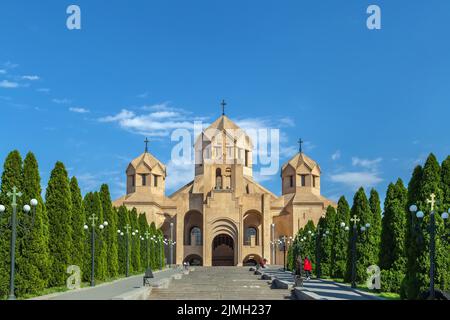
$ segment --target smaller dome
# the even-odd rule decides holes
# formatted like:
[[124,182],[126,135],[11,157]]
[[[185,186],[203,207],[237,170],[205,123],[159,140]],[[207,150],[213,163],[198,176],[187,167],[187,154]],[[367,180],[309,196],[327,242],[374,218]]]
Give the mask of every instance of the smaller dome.
[[166,172],[166,168],[165,165],[152,155],[148,152],[145,152],[130,162],[129,168],[129,170],[131,166],[135,170],[142,164],[146,165],[149,169],[152,169],[158,166],[160,167],[163,172]]
[[317,164],[318,163],[306,155],[302,152],[301,153],[297,153],[295,156],[285,163],[282,167],[282,171],[284,171],[288,165],[289,165],[296,169],[300,167],[303,164],[312,171],[315,167],[320,173],[321,171],[320,166]]

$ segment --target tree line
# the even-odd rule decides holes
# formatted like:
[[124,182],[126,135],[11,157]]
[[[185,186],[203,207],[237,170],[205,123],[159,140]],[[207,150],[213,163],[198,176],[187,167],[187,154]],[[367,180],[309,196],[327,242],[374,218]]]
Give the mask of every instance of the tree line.
[[[427,201],[432,193],[436,194],[437,204],[436,211],[435,288],[448,292],[450,288],[450,246],[448,240],[450,232],[450,222],[445,223],[440,214],[450,209],[450,155],[440,165],[434,154],[430,154],[423,166],[419,165],[415,168],[407,188],[401,179],[389,184],[386,193],[383,213],[381,208],[379,195],[375,189],[371,190],[368,198],[363,188],[359,189],[354,196],[351,208],[344,196],[340,198],[336,209],[331,206],[327,208],[325,216],[321,217],[317,225],[310,221],[299,231],[288,250],[288,269],[294,269],[297,257],[309,257],[317,274],[318,270],[322,276],[342,279],[346,282],[351,282],[352,251],[351,242],[353,231],[351,218],[355,216],[360,219],[357,231],[356,254],[356,281],[364,284],[368,277],[367,268],[371,265],[378,265],[381,270],[381,291],[399,293],[402,299],[420,299],[423,293],[428,290],[430,281],[430,264],[429,260],[430,234],[428,229],[430,205]],[[414,204],[426,214],[422,222],[408,209]],[[367,222],[371,226],[363,231],[359,226],[364,226]]]
[[[17,202],[17,218],[20,223],[26,214],[20,209],[34,198],[38,200],[33,226],[29,230],[19,225],[16,243],[16,293],[18,297],[37,294],[48,288],[65,286],[69,276],[66,272],[69,265],[76,265],[80,267],[83,281],[90,281],[91,267],[91,244],[89,234],[92,230],[89,219],[94,213],[97,218],[97,226],[107,220],[108,224],[103,230],[96,228],[95,254],[95,280],[105,281],[125,276],[128,252],[129,273],[140,273],[149,266],[153,269],[165,267],[163,232],[157,229],[154,223],[149,225],[144,214],[139,214],[135,208],[129,210],[124,206],[117,208],[113,207],[108,186],[104,183],[99,191],[87,193],[83,198],[76,177],[69,177],[63,162],[57,162],[52,170],[45,193],[45,202],[41,195],[42,191],[38,163],[33,153],[28,153],[23,161],[17,149],[7,156],[1,178],[0,195],[0,203],[6,207],[6,211],[0,218],[0,298],[4,298],[8,295],[10,268],[10,249],[11,229],[8,225],[12,214],[11,201],[7,194],[15,186],[22,193]],[[127,251],[126,240],[127,236],[130,242]],[[127,224],[131,232],[126,234]],[[87,231],[85,225],[90,226]],[[117,231],[122,230],[123,235]]]

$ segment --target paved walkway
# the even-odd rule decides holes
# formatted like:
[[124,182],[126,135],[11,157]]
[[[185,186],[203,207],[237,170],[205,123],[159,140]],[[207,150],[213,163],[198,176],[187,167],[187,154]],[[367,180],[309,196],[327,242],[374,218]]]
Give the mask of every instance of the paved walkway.
[[189,275],[183,275],[182,279],[178,280],[173,280],[167,289],[158,289],[154,288],[150,296],[150,300],[281,300],[292,299],[291,291],[286,289],[271,289],[269,281],[264,280],[260,280],[261,276],[254,275],[254,273],[249,271],[249,267],[195,267],[195,271],[191,271]]
[[[302,288],[297,287],[293,290],[301,290],[303,294],[301,295],[304,299],[323,300],[383,300],[382,298],[360,290],[352,289],[350,285],[338,283],[330,280],[312,279],[308,281],[304,281]],[[286,272],[281,269],[283,268],[271,268],[267,269],[260,269],[261,272],[268,275],[283,281],[293,286],[294,284],[294,277],[291,272]]]
[[[36,300],[110,300],[118,296],[142,287],[143,283],[143,274],[141,275],[133,276],[128,278],[117,280],[113,282],[101,284],[95,287],[83,288],[77,290],[33,298]],[[180,273],[180,269],[167,269],[162,271],[154,271],[154,279],[150,279],[150,282],[155,282],[163,278],[167,278],[176,273]]]

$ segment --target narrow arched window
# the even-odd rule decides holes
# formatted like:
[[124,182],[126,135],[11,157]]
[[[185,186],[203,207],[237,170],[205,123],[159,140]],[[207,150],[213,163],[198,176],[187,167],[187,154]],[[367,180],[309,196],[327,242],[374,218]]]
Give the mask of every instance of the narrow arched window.
[[222,177],[221,173],[221,169],[219,168],[217,168],[216,171],[216,189],[222,189],[223,187]]
[[199,227],[193,227],[190,233],[191,245],[197,245],[197,246],[202,244],[201,237],[201,231]]
[[255,239],[255,244],[258,245],[257,236],[257,229],[253,227],[248,227],[245,231],[245,245],[250,245],[251,243],[251,241],[252,235]]

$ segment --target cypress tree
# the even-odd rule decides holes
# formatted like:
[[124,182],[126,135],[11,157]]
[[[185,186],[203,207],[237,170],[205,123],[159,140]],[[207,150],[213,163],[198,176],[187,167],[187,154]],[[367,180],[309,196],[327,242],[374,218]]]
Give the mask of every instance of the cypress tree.
[[166,265],[166,259],[165,254],[164,245],[163,241],[164,237],[163,233],[161,229],[160,228],[157,232],[157,238],[159,239],[158,246],[158,256],[160,264],[160,267],[164,268]]
[[[333,227],[335,223],[336,219],[336,211],[334,207],[330,206],[327,209],[325,217],[321,217],[319,221],[317,231],[316,238],[318,250],[317,249],[319,255],[316,259],[316,275],[320,266],[320,272],[321,276],[328,277],[331,275],[331,258],[332,254],[333,234]],[[319,261],[320,258],[320,264],[318,263]]]
[[145,214],[140,214],[138,218],[138,221],[141,239],[140,252],[141,261],[141,265],[142,269],[150,267],[150,250],[149,243],[151,240],[145,235],[149,233],[149,228]]
[[69,182],[66,170],[63,163],[57,162],[51,173],[46,192],[46,205],[49,222],[49,235],[50,269],[49,286],[64,286],[67,276],[66,270],[71,263],[71,255],[72,251],[71,247],[72,239],[71,216],[71,198]]
[[301,237],[304,241],[301,241],[302,249],[302,254],[303,258],[307,257],[311,262],[313,266],[313,270],[317,269],[316,268],[316,244],[314,236],[315,236],[316,229],[312,220],[309,220],[305,226],[302,230]]
[[[128,234],[126,229],[127,225],[130,225],[129,214],[128,210],[125,206],[121,206],[118,210],[118,222],[117,226],[123,235],[119,235],[118,242],[118,251],[119,275],[126,275],[127,255],[127,237],[129,242],[129,248],[131,249],[131,235],[132,234]],[[131,250],[128,251],[128,259],[131,260]],[[129,232],[131,233],[131,228]]]
[[[419,284],[417,276],[419,271],[418,264],[418,258],[419,252],[423,250],[423,243],[420,239],[420,231],[418,227],[418,220],[415,216],[408,212],[409,216],[406,220],[406,237],[405,241],[406,255],[407,260],[406,265],[406,273],[402,283],[401,292],[401,297],[404,299],[416,299],[419,295]],[[408,185],[407,204],[407,208],[412,205],[418,203],[420,186],[423,174],[423,169],[420,165],[415,167],[412,176]]]
[[[357,224],[356,261],[356,282],[361,283],[367,279],[367,275],[366,271],[368,267],[374,263],[373,245],[374,241],[370,238],[373,236],[370,232],[370,227],[368,231],[363,232],[359,229],[367,223],[373,224],[372,217],[373,217],[367,197],[363,188],[361,187],[355,195],[351,212],[351,217],[355,216],[360,219],[359,223]],[[351,281],[351,263],[352,259],[351,246],[351,241],[349,241],[348,262],[347,264],[346,281]],[[351,223],[349,232],[350,239],[352,239],[353,231],[353,223]]]
[[347,266],[347,260],[349,237],[349,233],[345,229],[341,227],[341,223],[345,223],[345,226],[349,226],[350,220],[350,206],[343,195],[338,202],[337,213],[337,217],[335,221],[333,236],[334,236],[333,240],[332,263],[331,261],[333,274],[331,276],[338,278],[344,278]]
[[[91,232],[96,232],[95,233],[95,254],[94,258],[95,264],[95,279],[101,280],[105,280],[107,276],[107,260],[105,236],[105,232],[109,227],[109,225],[103,230],[98,227],[104,222],[102,207],[99,195],[97,192],[91,193],[86,194],[84,201],[85,214],[87,219],[86,223],[89,227],[89,237]],[[85,269],[87,269],[90,275],[92,268],[91,269],[92,254],[91,256],[92,244],[90,239],[88,247],[87,245],[89,258],[88,263],[89,267]],[[91,217],[95,214],[97,218],[95,222],[95,226],[93,231]]]
[[86,238],[86,232],[83,227],[86,221],[83,204],[83,200],[79,186],[76,177],[72,177],[70,181],[71,200],[72,210],[71,220],[72,232],[72,246],[71,263],[80,267],[83,268],[83,260],[85,253],[85,244],[87,247]]
[[380,266],[382,274],[381,282],[383,291],[394,292],[400,293],[400,286],[404,276],[406,265],[405,245],[406,223],[407,218],[406,214],[407,191],[400,178],[395,185],[391,183],[388,188],[385,200],[384,209],[385,209],[382,224],[381,250],[380,253]]
[[50,261],[48,247],[48,221],[41,193],[40,178],[37,161],[33,153],[28,153],[24,160],[23,175],[23,184],[22,188],[23,192],[22,198],[25,203],[34,198],[39,202],[35,209],[34,224],[31,217],[34,212],[30,212],[28,220],[24,218],[24,222],[31,228],[25,234],[21,240],[19,246],[20,254],[17,258],[16,279],[16,286],[18,291],[18,295],[37,293],[44,289],[47,285],[47,281],[49,276],[48,271]]
[[[0,225],[7,226],[12,213],[11,198],[7,196],[7,192],[12,192],[14,185],[20,192],[22,189],[22,179],[23,175],[22,168],[22,159],[20,153],[16,150],[15,150],[8,154],[4,164],[4,169],[2,174],[0,200],[0,204],[5,206],[6,210],[0,217]],[[10,252],[11,232],[11,228],[4,228],[0,233],[0,298],[8,296],[9,291],[10,267]],[[21,217],[22,198],[17,198],[17,217]],[[19,250],[16,242],[16,257],[19,258]]]
[[152,222],[150,226],[150,236],[152,239],[152,241],[150,241],[150,253],[151,269],[155,269],[159,268],[158,260],[157,243],[157,234],[156,227],[154,222]]
[[443,210],[450,208],[450,156],[449,156],[442,162],[441,169],[441,188],[443,191]]
[[450,286],[450,271],[446,269],[449,257],[449,253],[442,241],[439,235],[443,234],[444,230],[444,225],[440,213],[443,209],[443,192],[441,188],[441,177],[440,166],[435,156],[431,153],[425,163],[421,182],[418,194],[418,207],[426,213],[421,225],[421,239],[424,241],[418,256],[418,285],[419,295],[428,291],[430,279],[429,274],[430,267],[429,258],[430,235],[427,230],[430,220],[430,206],[427,201],[433,192],[436,196],[438,203],[435,207],[436,235],[435,249],[435,289],[448,290]]
[[136,208],[133,208],[130,213],[130,220],[133,232],[135,232],[135,234],[132,238],[131,255],[131,263],[133,270],[133,272],[140,272],[141,270],[140,246],[140,233],[138,221],[138,213]]
[[105,239],[107,247],[107,276],[114,278],[118,276],[118,247],[117,228],[117,213],[113,209],[109,189],[107,184],[102,184],[100,191],[100,196],[104,218],[108,222],[108,226],[104,232]]
[[372,250],[371,264],[378,265],[379,263],[379,259],[381,236],[381,220],[382,220],[380,200],[378,192],[372,188],[370,192],[369,202],[370,208],[372,215],[370,221],[371,226],[367,232],[369,233],[369,239]]

